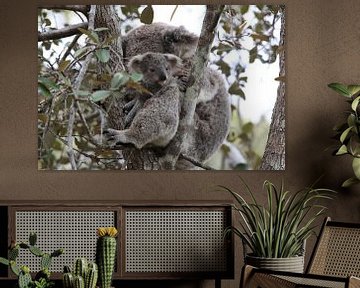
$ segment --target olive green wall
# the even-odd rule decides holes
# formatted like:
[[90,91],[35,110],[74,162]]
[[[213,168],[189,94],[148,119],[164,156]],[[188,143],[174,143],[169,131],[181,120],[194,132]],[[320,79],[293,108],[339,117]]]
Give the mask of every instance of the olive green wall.
[[[344,117],[345,100],[328,89],[327,84],[331,82],[360,83],[360,0],[328,0],[274,1],[270,3],[285,3],[287,11],[287,45],[286,49],[287,83],[287,121],[286,125],[287,145],[286,171],[278,172],[247,171],[243,172],[144,172],[49,172],[37,170],[37,109],[36,13],[37,1],[24,1],[24,5],[17,1],[2,1],[0,5],[0,93],[1,97],[0,110],[0,129],[1,133],[0,150],[1,167],[0,172],[0,200],[110,200],[208,200],[231,199],[226,195],[207,188],[212,184],[223,184],[236,189],[239,185],[239,174],[257,191],[257,195],[262,201],[266,198],[261,189],[262,183],[266,178],[278,183],[284,178],[287,187],[294,190],[310,184],[324,173],[321,186],[339,190],[338,198],[330,204],[328,214],[337,220],[360,222],[360,192],[359,186],[345,191],[338,188],[343,180],[351,174],[350,159],[332,157],[327,149],[332,143],[332,127]],[[227,287],[237,287],[239,272],[236,281],[227,281]],[[241,4],[256,4],[265,2],[245,0]],[[237,260],[236,269],[240,269],[241,261]],[[54,1],[39,1],[48,4]]]

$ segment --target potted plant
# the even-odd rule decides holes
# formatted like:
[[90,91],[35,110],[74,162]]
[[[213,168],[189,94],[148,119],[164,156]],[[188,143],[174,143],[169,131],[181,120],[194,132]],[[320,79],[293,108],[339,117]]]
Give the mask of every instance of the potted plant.
[[[0,263],[5,265],[10,266],[11,271],[18,277],[18,281],[17,288],[49,288],[54,286],[54,282],[50,280],[50,267],[53,258],[62,255],[64,251],[63,249],[58,249],[50,253],[46,253],[41,250],[36,244],[37,240],[37,235],[34,233],[30,233],[29,239],[29,243],[22,242],[16,243],[12,243],[9,249],[8,254],[8,259],[0,257]],[[27,250],[32,254],[40,258],[40,266],[41,270],[36,274],[34,280],[29,272],[31,272],[29,267],[25,265],[19,265],[16,261],[19,255],[20,249]]]
[[352,158],[352,165],[354,176],[350,178],[343,182],[342,186],[345,187],[360,183],[360,114],[360,85],[346,85],[338,83],[332,83],[327,86],[329,87],[341,95],[346,97],[347,101],[351,107],[347,113],[348,114],[346,122],[342,123],[333,129],[337,132],[337,137],[339,140],[339,147],[334,151],[334,155],[350,155]]
[[229,227],[226,232],[232,232],[242,240],[244,247],[244,253],[245,263],[256,267],[274,270],[283,271],[298,272],[302,273],[304,268],[304,249],[306,240],[313,233],[316,226],[314,223],[317,218],[325,212],[325,207],[316,203],[321,199],[331,199],[331,195],[334,191],[327,189],[323,189],[305,188],[295,193],[290,193],[290,191],[285,191],[283,184],[278,189],[274,184],[267,180],[263,183],[267,194],[267,202],[265,206],[260,204],[256,199],[253,193],[243,180],[247,193],[250,197],[252,201],[246,201],[241,195],[226,187],[220,186],[233,196],[236,202],[233,207],[240,214],[240,227]]

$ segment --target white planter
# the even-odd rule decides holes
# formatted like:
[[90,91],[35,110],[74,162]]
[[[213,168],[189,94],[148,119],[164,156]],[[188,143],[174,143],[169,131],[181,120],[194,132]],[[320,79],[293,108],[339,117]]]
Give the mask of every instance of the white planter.
[[245,258],[245,263],[252,266],[260,268],[273,270],[277,271],[281,271],[294,272],[303,273],[304,271],[304,256],[298,256],[286,258],[271,258],[255,257],[250,255],[246,255]]

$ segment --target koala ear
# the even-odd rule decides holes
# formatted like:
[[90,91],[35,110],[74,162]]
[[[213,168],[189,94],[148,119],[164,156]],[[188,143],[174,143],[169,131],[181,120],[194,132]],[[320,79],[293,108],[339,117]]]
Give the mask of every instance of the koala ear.
[[163,54],[165,58],[170,65],[173,71],[176,71],[180,69],[182,64],[182,60],[178,57],[176,55],[170,54]]
[[143,60],[144,56],[142,55],[137,55],[133,57],[132,57],[129,62],[128,65],[128,69],[130,73],[133,72],[141,73],[141,64]]
[[196,45],[199,39],[199,37],[195,34],[187,30],[184,26],[180,26],[178,29],[178,34],[181,35],[182,39],[183,42],[189,44]]

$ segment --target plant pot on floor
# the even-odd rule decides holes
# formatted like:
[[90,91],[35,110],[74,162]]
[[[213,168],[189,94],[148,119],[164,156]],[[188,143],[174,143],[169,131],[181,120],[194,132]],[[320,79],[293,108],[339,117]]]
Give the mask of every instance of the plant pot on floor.
[[257,257],[249,255],[245,255],[245,264],[253,266],[259,268],[272,270],[279,271],[294,272],[303,273],[304,271],[304,256],[297,256],[285,258],[271,258]]

